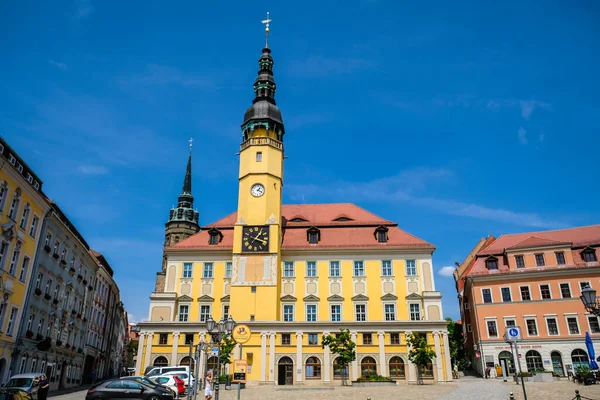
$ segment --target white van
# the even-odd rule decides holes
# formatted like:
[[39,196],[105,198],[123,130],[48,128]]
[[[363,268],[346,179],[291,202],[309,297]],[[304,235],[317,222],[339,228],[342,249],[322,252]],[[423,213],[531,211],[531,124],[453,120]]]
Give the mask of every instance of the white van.
[[176,372],[183,372],[189,374],[190,372],[190,366],[166,366],[162,367],[156,366],[148,366],[144,374],[146,377],[150,377],[163,375],[167,373]]

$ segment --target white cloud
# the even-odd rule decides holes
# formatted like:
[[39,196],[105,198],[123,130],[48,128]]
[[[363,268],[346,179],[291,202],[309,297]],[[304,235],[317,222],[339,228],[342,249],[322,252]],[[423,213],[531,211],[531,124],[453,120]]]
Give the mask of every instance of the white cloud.
[[527,120],[528,120],[533,112],[536,108],[551,109],[551,105],[547,103],[541,101],[531,100],[520,100],[520,104],[522,116]]
[[518,130],[518,138],[520,143],[524,145],[527,144],[528,144],[528,140],[526,136],[527,131],[522,127],[521,126]]
[[76,6],[75,15],[76,19],[80,20],[85,18],[87,17],[92,13],[93,9],[91,2],[91,0],[76,0],[75,5]]
[[91,165],[79,165],[77,169],[81,174],[88,175],[103,175],[108,173],[108,169],[107,168],[103,166]]
[[493,111],[497,111],[503,108],[512,108],[519,107],[521,111],[521,115],[524,119],[528,120],[532,114],[536,109],[541,109],[552,110],[552,105],[543,101],[533,100],[511,99],[491,99],[487,101],[486,108]]
[[445,277],[449,277],[453,276],[453,273],[455,269],[455,267],[451,266],[444,266],[438,270],[438,274]]
[[49,58],[48,63],[59,69],[63,71],[66,71],[68,68],[67,64],[58,62],[51,59],[50,60]]

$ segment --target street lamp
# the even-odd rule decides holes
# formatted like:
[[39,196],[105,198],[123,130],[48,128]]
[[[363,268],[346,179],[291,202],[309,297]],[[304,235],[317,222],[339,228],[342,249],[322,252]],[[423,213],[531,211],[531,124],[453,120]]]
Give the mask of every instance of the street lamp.
[[600,317],[600,303],[597,299],[597,290],[593,289],[589,287],[582,289],[580,298],[583,303],[586,311]]
[[216,376],[217,374],[216,384],[214,387],[214,399],[219,400],[220,371],[220,344],[225,336],[231,335],[236,324],[231,315],[226,321],[224,318],[217,322],[211,316],[207,319],[206,324],[207,331],[211,336],[212,342],[217,345],[217,367]]

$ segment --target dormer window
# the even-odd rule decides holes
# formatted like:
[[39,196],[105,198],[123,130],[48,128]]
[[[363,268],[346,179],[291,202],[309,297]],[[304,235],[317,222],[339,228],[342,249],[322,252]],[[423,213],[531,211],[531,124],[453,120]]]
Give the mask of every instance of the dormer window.
[[343,215],[340,215],[336,218],[332,220],[335,222],[343,222],[352,221],[354,220],[346,215],[342,214]]
[[494,257],[491,257],[486,260],[486,268],[489,270],[497,270],[498,268],[498,259]]
[[582,251],[582,257],[585,262],[596,262],[597,260],[595,249],[588,247]]
[[307,239],[310,244],[317,244],[320,240],[320,231],[317,227],[312,227],[307,230]]
[[376,228],[374,233],[376,238],[379,243],[386,243],[388,240],[388,228],[382,225]]
[[208,231],[209,235],[209,245],[218,245],[221,241],[223,237],[222,233],[217,229],[213,228],[212,228]]
[[299,216],[297,216],[293,218],[289,221],[292,222],[306,222],[308,221],[304,218]]

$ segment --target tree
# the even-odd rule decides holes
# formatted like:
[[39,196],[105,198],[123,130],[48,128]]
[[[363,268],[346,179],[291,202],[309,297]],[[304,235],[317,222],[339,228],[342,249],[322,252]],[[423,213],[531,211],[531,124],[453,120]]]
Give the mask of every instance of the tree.
[[222,340],[220,344],[219,356],[219,360],[222,370],[225,365],[231,363],[231,354],[235,347],[236,343],[230,335],[225,335]]
[[347,372],[349,363],[350,363],[356,359],[356,353],[355,349],[356,345],[351,339],[351,335],[348,329],[342,328],[339,334],[333,335],[323,335],[322,340],[322,348],[328,347],[330,351],[338,356],[335,361],[340,369],[342,376],[342,384],[347,386]]
[[437,356],[431,345],[428,345],[426,335],[421,333],[413,333],[405,336],[407,343],[411,348],[408,354],[408,359],[417,366],[417,380],[418,384],[422,384],[422,374],[423,368],[427,366]]
[[467,362],[466,351],[464,347],[464,340],[462,328],[461,324],[457,324],[450,318],[445,318],[448,323],[447,330],[448,328],[448,335],[451,360],[453,365],[458,365],[458,368],[461,370],[465,369]]
[[127,354],[127,367],[130,368],[134,367],[133,358],[137,355],[139,342],[137,341],[129,340],[129,341],[126,346]]

